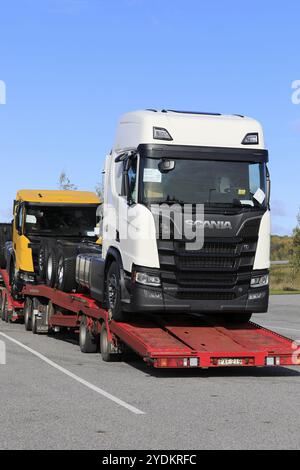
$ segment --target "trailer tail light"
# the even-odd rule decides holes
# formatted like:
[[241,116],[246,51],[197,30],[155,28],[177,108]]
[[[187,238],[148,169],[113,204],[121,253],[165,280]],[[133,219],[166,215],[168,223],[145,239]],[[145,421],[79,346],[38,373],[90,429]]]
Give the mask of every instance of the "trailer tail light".
[[190,367],[198,367],[199,363],[199,359],[197,358],[190,358],[189,363],[190,361]]
[[266,360],[266,365],[269,366],[277,366],[281,365],[281,358],[279,357],[267,357]]
[[195,357],[191,358],[161,358],[157,359],[156,366],[156,367],[161,368],[192,368],[199,367],[200,363],[200,362],[199,358]]

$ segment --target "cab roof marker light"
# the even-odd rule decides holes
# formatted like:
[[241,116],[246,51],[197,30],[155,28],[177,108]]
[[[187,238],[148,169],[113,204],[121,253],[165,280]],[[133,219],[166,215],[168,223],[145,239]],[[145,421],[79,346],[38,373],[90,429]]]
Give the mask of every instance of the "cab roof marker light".
[[168,131],[164,128],[154,127],[153,130],[153,138],[154,140],[158,140],[173,141],[173,139]]
[[258,133],[248,133],[244,138],[242,142],[242,145],[258,145],[259,143],[259,137]]

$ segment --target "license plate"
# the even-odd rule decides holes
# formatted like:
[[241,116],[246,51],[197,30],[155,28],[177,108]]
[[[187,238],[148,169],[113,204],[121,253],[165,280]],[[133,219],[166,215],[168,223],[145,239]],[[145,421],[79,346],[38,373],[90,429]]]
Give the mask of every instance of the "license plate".
[[221,358],[219,359],[218,360],[218,365],[221,366],[239,366],[243,365],[243,361],[242,359],[234,358]]

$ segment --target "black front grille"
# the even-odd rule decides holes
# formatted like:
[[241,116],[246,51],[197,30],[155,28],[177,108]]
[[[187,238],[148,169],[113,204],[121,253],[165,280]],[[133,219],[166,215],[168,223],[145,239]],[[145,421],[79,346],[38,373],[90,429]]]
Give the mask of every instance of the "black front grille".
[[233,300],[236,296],[234,292],[181,292],[179,291],[177,295],[178,298],[181,299],[204,300]]
[[[200,252],[201,254],[230,255],[234,255],[238,252],[237,251],[239,245],[235,242],[230,242],[214,241],[216,242],[210,241],[206,241],[203,246],[202,249],[194,253],[196,254]],[[178,243],[177,248],[177,252],[180,253],[185,253],[186,251],[186,247],[184,243]],[[191,250],[190,253],[192,253]]]
[[235,259],[230,257],[215,257],[209,256],[207,257],[199,256],[192,256],[180,257],[178,259],[178,265],[179,269],[200,269],[207,268],[211,269],[218,268],[224,269],[227,268],[232,269],[235,263]]
[[191,251],[186,249],[185,241],[158,241],[158,249],[162,274],[162,281],[167,293],[172,291],[172,295],[178,298],[188,300],[220,300],[229,301],[245,294],[249,288],[257,242],[257,238],[251,237],[244,238],[214,239],[207,239],[202,249],[198,251]]
[[209,272],[190,272],[186,273],[184,272],[179,272],[176,277],[178,285],[181,287],[196,287],[194,288],[217,286],[217,285],[222,288],[227,286],[231,287],[235,285],[237,281],[237,276],[235,273],[234,275],[225,273]]

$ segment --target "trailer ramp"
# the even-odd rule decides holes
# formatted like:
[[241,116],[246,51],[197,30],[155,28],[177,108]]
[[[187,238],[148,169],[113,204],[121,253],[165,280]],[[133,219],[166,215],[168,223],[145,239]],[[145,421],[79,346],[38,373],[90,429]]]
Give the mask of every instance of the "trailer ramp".
[[210,321],[206,318],[184,315],[174,317],[163,317],[159,319],[152,318],[126,323],[111,323],[111,331],[138,353],[147,362],[155,367],[199,367],[204,368],[215,367],[299,365],[295,359],[294,341],[251,322],[246,324],[232,325]]

